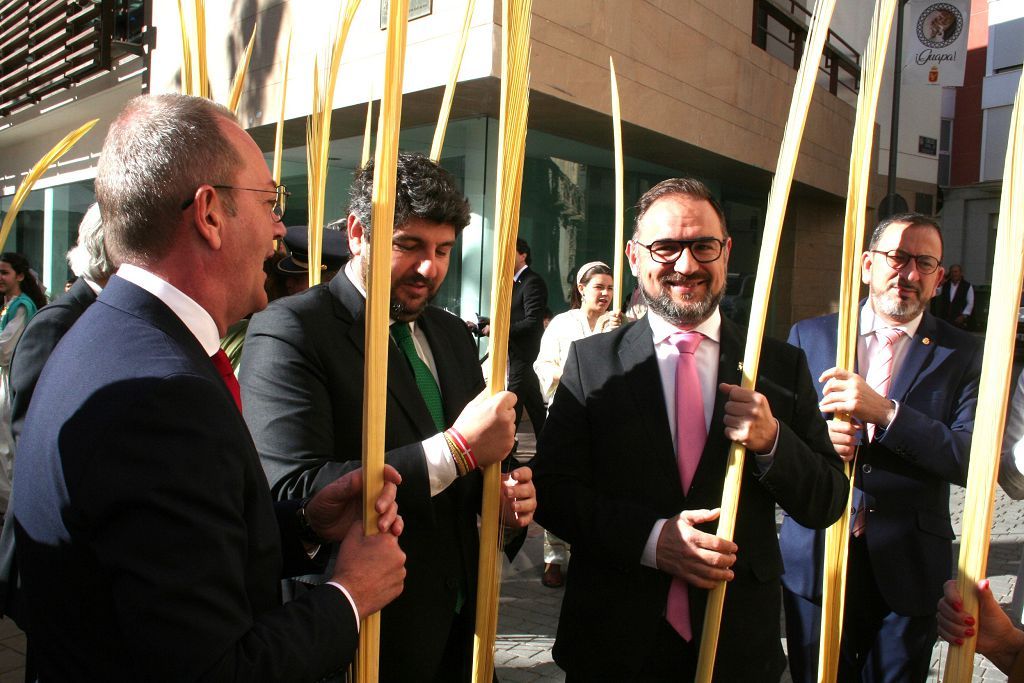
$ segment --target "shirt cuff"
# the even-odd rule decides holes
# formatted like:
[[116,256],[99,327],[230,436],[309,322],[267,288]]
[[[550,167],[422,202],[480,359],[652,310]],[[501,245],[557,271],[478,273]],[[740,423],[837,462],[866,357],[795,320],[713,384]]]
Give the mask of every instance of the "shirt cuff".
[[777,431],[775,440],[770,451],[766,453],[754,453],[755,464],[758,475],[762,475],[772,466],[777,449],[781,433],[781,426],[777,418],[775,419]]
[[657,543],[664,525],[670,520],[666,519],[658,519],[653,526],[642,554],[641,563],[644,566],[657,569]]
[[357,633],[359,633],[361,622],[360,616],[354,600],[346,588],[339,583],[330,580],[326,585],[334,586],[341,591],[349,603],[352,609],[356,623]]
[[895,423],[898,418],[900,407],[900,402],[890,399],[894,407],[894,412],[893,417],[887,428],[880,425],[875,425],[875,432],[873,441],[879,441],[888,429]]
[[422,442],[427,466],[431,497],[438,495],[454,482],[457,477],[457,471],[453,457],[445,439],[443,433],[439,433]]

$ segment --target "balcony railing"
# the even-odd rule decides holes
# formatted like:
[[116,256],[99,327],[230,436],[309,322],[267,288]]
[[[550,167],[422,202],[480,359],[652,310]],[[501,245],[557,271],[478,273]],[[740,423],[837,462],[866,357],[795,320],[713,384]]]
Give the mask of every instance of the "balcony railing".
[[[806,8],[792,0],[754,0],[753,25],[752,39],[754,44],[778,58],[789,62],[795,70],[799,67],[807,37],[811,14]],[[854,104],[859,89],[860,69],[860,55],[853,47],[830,29],[819,68],[819,83],[827,86],[830,93]]]

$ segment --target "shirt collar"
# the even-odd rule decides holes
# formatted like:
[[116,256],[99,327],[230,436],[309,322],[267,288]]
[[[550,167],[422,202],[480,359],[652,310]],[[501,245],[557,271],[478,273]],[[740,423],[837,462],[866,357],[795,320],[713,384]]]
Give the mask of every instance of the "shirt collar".
[[522,267],[515,271],[513,279],[514,281],[518,281],[518,280],[520,276],[528,267],[527,265],[523,265]]
[[[874,313],[870,298],[862,308],[861,312],[859,332],[861,336],[867,336],[873,334],[876,330],[890,327]],[[892,326],[895,329],[901,329],[909,339],[914,337],[923,317],[923,312],[918,316],[904,324]]]
[[[649,308],[648,313],[649,323],[652,330],[654,343],[659,344],[665,342],[674,334],[683,331]],[[715,343],[720,343],[722,322],[720,310],[717,306],[711,315],[694,329]]]
[[[344,268],[344,274],[365,300],[367,295],[364,286],[360,281],[361,279],[355,268],[355,259],[351,259],[346,264]],[[411,321],[408,326],[414,335],[416,332],[416,321]],[[389,326],[394,324],[397,321],[389,318]]]
[[207,311],[180,290],[158,276],[140,267],[127,263],[120,266],[117,275],[143,289],[156,297],[171,309],[199,342],[208,356],[213,356],[220,348],[220,339],[215,322]]

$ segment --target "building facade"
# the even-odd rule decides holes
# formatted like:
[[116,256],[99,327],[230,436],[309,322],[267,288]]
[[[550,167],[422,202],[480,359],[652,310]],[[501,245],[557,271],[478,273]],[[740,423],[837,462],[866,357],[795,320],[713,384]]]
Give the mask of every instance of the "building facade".
[[[613,260],[614,193],[609,58],[615,57],[623,116],[627,207],[658,180],[684,173],[702,178],[722,200],[734,246],[730,267],[735,295],[750,296],[749,276],[755,272],[771,178],[776,163],[810,14],[796,3],[767,0],[535,0],[533,8],[531,94],[520,233],[532,245],[535,267],[547,280],[552,311],[563,311],[576,266],[589,260]],[[51,291],[67,276],[62,253],[74,241],[78,219],[92,197],[91,183],[106,124],[127,99],[142,92],[172,92],[180,89],[182,54],[177,2],[103,2],[118,18],[133,10],[141,23],[134,52],[115,43],[115,58],[93,79],[11,104],[0,89],[0,209],[5,210],[21,176],[60,137],[89,118],[101,118],[99,126],[36,186],[5,249],[24,251],[40,268]],[[828,311],[837,301],[843,218],[859,70],[871,13],[870,3],[840,3],[821,69],[802,144],[778,262],[769,317],[769,333],[783,335],[792,321]],[[283,181],[292,193],[285,223],[302,225],[306,218],[305,121],[312,108],[313,59],[326,53],[341,2],[236,0],[206,4],[209,70],[214,100],[226,101],[234,71],[255,26],[256,41],[238,116],[270,158],[289,38],[291,51],[287,92]],[[465,318],[489,314],[500,73],[501,0],[477,0],[441,162],[458,177],[473,207],[473,220],[462,236],[438,303]],[[349,182],[360,161],[367,102],[380,97],[385,39],[382,27],[386,0],[362,0],[346,44],[335,94],[326,211],[329,220],[344,215]],[[427,153],[466,7],[461,0],[412,0],[406,60],[401,147]],[[926,190],[929,172],[933,195],[936,163],[922,171],[910,160],[902,186]],[[874,207],[884,192],[884,181],[876,176],[868,206]],[[875,168],[885,169],[884,150],[876,153]],[[625,222],[628,239],[634,213],[628,209]],[[0,86],[6,73],[0,44]]]

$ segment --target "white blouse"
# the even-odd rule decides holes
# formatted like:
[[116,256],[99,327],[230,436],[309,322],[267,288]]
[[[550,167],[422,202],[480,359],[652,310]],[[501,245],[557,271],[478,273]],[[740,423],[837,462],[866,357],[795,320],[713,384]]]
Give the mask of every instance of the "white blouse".
[[609,331],[614,327],[609,313],[603,314],[591,330],[586,314],[580,309],[573,309],[556,316],[551,320],[543,335],[538,356],[533,366],[539,381],[541,392],[546,404],[550,404],[560,379],[572,342],[599,333]]

